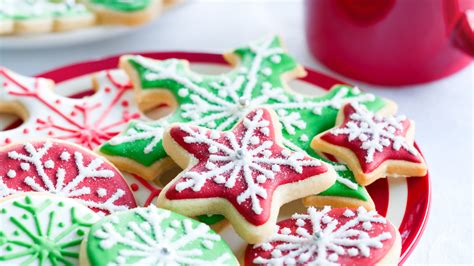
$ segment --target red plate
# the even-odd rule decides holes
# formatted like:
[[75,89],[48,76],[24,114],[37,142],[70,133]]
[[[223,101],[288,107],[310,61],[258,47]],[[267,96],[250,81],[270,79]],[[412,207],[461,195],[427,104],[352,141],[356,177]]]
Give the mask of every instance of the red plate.
[[[375,203],[378,212],[391,220],[394,225],[398,227],[402,237],[402,253],[400,261],[400,266],[405,261],[416,245],[425,227],[429,212],[431,197],[431,187],[428,175],[419,178],[380,179],[367,188]],[[38,76],[51,79],[58,83],[62,82],[95,72],[108,69],[113,69],[117,67],[119,56],[115,56],[109,58],[79,63],[52,70],[38,75]],[[159,59],[176,58],[186,59],[198,66],[204,64],[224,68],[227,64],[221,55],[204,53],[172,52],[159,52],[157,53],[142,53],[143,56]],[[307,69],[308,75],[293,84],[293,88],[300,86],[305,87],[307,93],[309,88],[314,89],[315,93],[318,89],[329,90],[332,85],[344,83],[336,79],[315,71]],[[233,235],[226,237],[226,232],[224,232],[224,238],[233,242]],[[235,249],[240,249],[239,244],[229,243]],[[75,90],[74,94],[79,93]]]

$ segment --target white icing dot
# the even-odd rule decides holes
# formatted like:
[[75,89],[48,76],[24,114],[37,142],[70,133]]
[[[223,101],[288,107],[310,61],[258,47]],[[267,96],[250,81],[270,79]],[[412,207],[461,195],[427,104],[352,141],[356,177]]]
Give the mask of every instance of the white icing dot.
[[305,142],[307,142],[309,139],[307,135],[306,134],[302,134],[300,137],[300,141]]
[[217,153],[218,152],[218,148],[215,146],[210,146],[208,149],[209,152],[212,153]]
[[305,221],[302,219],[297,219],[296,221],[296,225],[301,227],[305,225]]
[[260,142],[260,139],[256,136],[252,136],[250,140],[251,144],[256,145]]
[[110,217],[112,223],[117,224],[121,221],[119,220],[118,216],[114,215],[112,217],[111,215],[111,219]]
[[216,125],[215,121],[211,121],[207,123],[207,126],[210,128],[215,128],[216,126]]
[[7,172],[7,176],[10,178],[12,178],[16,177],[16,171],[15,171],[11,169]]
[[242,67],[238,70],[242,73],[245,73],[249,70],[247,68],[243,67]]
[[106,189],[102,188],[98,188],[100,189],[97,189],[97,193],[99,197],[104,197],[108,194],[107,193]]
[[117,259],[117,261],[119,265],[123,265],[126,264],[126,258],[123,256],[118,256]]
[[269,128],[265,127],[266,128],[261,128],[260,131],[263,135],[268,136],[270,132]]
[[328,256],[328,258],[330,261],[335,262],[338,260],[338,255],[336,253],[332,253],[332,254]]
[[272,257],[277,258],[281,257],[282,256],[282,252],[280,250],[276,249],[271,252]]
[[354,212],[349,209],[346,209],[343,214],[345,217],[353,217],[355,215]]
[[275,172],[279,172],[281,169],[279,165],[275,164],[273,165],[272,166],[272,171]]
[[218,176],[215,178],[214,179],[215,182],[219,184],[222,184],[226,182],[226,180],[224,176],[218,175],[220,176]]
[[286,228],[282,228],[281,231],[281,233],[285,235],[289,235],[291,233],[291,229],[284,227]]
[[271,75],[272,74],[272,70],[270,68],[266,67],[267,68],[262,69],[262,73],[267,76]]
[[274,55],[271,57],[271,61],[276,64],[280,63],[281,61],[281,57],[278,55]]
[[325,216],[322,218],[322,222],[326,224],[330,223],[332,220],[329,216]]
[[213,247],[213,242],[209,240],[204,240],[202,243],[203,247],[205,247],[207,249],[212,249]]
[[67,161],[69,160],[71,156],[69,152],[65,151],[63,151],[60,155],[60,159],[63,161]]
[[350,256],[357,256],[359,253],[357,248],[349,248],[347,251]]
[[262,184],[262,183],[266,182],[267,178],[263,175],[258,175],[256,179],[258,183]]
[[47,160],[44,164],[45,168],[51,169],[54,168],[54,161],[50,160]]
[[289,150],[285,149],[284,148],[281,152],[282,155],[286,157],[288,157],[292,154],[291,153]]
[[25,171],[28,171],[30,168],[30,164],[28,163],[21,163],[20,166],[21,169]]
[[189,90],[185,88],[181,88],[178,92],[178,95],[181,97],[185,97],[189,95]]
[[264,251],[269,251],[274,247],[269,243],[268,242],[261,245],[261,246]]
[[171,226],[175,228],[179,228],[181,225],[181,224],[178,220],[174,220],[171,222]]
[[372,228],[372,224],[369,222],[367,221],[362,224],[362,225],[365,230],[370,230]]

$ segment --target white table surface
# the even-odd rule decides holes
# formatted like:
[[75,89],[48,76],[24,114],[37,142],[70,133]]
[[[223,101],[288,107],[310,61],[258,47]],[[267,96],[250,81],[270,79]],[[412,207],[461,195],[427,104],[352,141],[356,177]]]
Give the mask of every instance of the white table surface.
[[[473,156],[472,128],[473,116],[474,64],[450,77],[431,83],[399,89],[382,88],[344,79],[378,95],[395,100],[399,106],[399,110],[416,121],[417,141],[425,155],[430,168],[433,191],[431,213],[427,228],[419,244],[408,260],[406,264],[471,264],[473,259],[472,200]],[[130,34],[103,41],[72,47],[23,51],[0,50],[0,64],[27,75],[33,75],[66,64],[131,51],[158,51],[171,50],[221,52],[246,43],[269,33],[277,33],[282,35],[291,54],[295,56],[302,64],[325,73],[335,75],[311,58],[305,41],[303,17],[303,6],[301,1],[211,1],[189,1],[169,11],[156,21],[138,29]]]

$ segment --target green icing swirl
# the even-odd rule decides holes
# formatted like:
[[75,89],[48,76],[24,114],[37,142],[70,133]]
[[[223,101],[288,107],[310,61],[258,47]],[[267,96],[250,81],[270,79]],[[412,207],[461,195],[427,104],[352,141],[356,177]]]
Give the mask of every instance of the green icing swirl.
[[87,239],[86,253],[90,264],[99,266],[115,264],[124,265],[194,265],[198,264],[231,265],[239,265],[229,246],[221,238],[205,224],[178,214],[151,206],[147,208],[139,208],[114,214],[106,217],[92,227]]

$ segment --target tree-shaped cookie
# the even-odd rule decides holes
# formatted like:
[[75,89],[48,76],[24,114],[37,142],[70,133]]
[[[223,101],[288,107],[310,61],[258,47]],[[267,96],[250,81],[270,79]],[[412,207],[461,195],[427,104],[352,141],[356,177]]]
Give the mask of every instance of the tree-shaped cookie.
[[[172,163],[162,146],[163,129],[172,122],[185,122],[214,129],[225,130],[230,128],[250,110],[260,106],[275,110],[283,127],[284,144],[296,150],[303,150],[312,156],[316,156],[310,146],[311,138],[334,125],[338,109],[345,103],[352,102],[363,103],[372,110],[391,109],[391,105],[386,101],[348,86],[336,86],[327,94],[321,97],[312,97],[300,95],[290,90],[285,82],[291,79],[305,75],[305,70],[288,55],[277,37],[269,37],[233,51],[223,56],[236,68],[232,71],[221,75],[201,75],[190,71],[187,61],[174,59],[159,61],[136,56],[126,56],[121,59],[121,65],[131,77],[139,104],[145,107],[167,104],[175,107],[175,111],[166,118],[152,122],[132,122],[127,130],[101,147],[100,151],[120,168],[136,173],[147,178],[153,178],[170,167]],[[335,197],[353,200],[355,205],[363,205],[370,209],[374,207],[369,195],[363,187],[357,185],[350,171],[344,170],[344,166],[339,166],[339,181],[321,195],[322,202]]]
[[245,257],[245,265],[390,265],[397,264],[401,250],[401,238],[396,228],[386,219],[373,211],[368,211],[361,207],[357,209],[335,208],[325,207],[321,211],[311,207],[303,214],[295,214],[289,219],[279,222],[277,231],[267,242],[247,247]]
[[257,243],[266,239],[273,231],[281,205],[312,194],[322,192],[333,184],[337,175],[334,169],[328,164],[308,156],[303,152],[294,152],[283,146],[280,124],[274,112],[267,109],[255,109],[249,113],[229,131],[212,130],[187,124],[174,124],[164,133],[164,147],[168,153],[184,170],[163,189],[158,198],[158,206],[189,216],[208,214],[221,214],[226,217],[240,236],[250,243]]
[[83,239],[87,234],[91,226],[100,219],[99,215],[74,200],[55,195],[39,193],[27,193],[0,199],[0,264],[5,265],[78,265],[80,246]]
[[384,117],[369,111],[366,107],[352,102],[346,105],[340,110],[335,127],[316,136],[312,142],[312,147],[316,150],[334,155],[344,161],[354,173],[357,180],[361,185],[367,185],[382,177],[399,177],[422,176],[426,175],[427,169],[424,159],[414,146],[415,123],[402,115]]
[[78,146],[66,142],[53,140],[28,142],[23,144],[12,144],[0,148],[0,198],[23,192],[46,192],[72,198],[99,213],[107,214],[136,207],[135,199],[126,182],[119,171],[112,165],[94,153]]
[[83,254],[81,254],[81,265],[212,265],[238,265],[237,260],[228,245],[223,241],[221,237],[204,224],[178,214],[162,209],[158,209],[152,205],[147,208],[139,208],[107,216],[92,227],[87,238],[83,243]]

